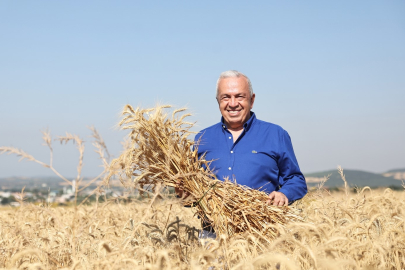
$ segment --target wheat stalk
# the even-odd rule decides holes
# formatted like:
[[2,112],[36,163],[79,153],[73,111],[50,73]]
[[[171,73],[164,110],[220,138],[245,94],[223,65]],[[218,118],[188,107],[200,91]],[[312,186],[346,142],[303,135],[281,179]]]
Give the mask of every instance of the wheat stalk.
[[[49,148],[50,156],[49,164],[39,160],[22,150],[14,147],[0,146],[0,154],[14,154],[20,157],[19,161],[26,160],[34,162],[52,170],[60,178],[69,185],[75,185],[75,202],[78,193],[97,181],[101,179],[105,181],[106,173],[109,168],[109,159],[110,155],[104,141],[95,127],[88,127],[92,132],[91,138],[94,138],[93,145],[97,150],[94,151],[98,153],[102,161],[104,170],[97,176],[82,184],[83,177],[82,176],[83,160],[85,148],[84,141],[77,135],[68,133],[64,136],[58,136],[57,139],[61,144],[65,144],[71,141],[75,144],[79,152],[79,161],[77,167],[77,174],[76,179],[72,181],[63,176],[59,171],[57,171],[53,165],[53,156],[52,137],[48,129],[41,131],[42,134],[43,144]],[[92,195],[99,190],[101,183],[85,200],[80,203],[82,204]],[[107,157],[104,156],[106,152]]]
[[148,186],[152,187],[159,183],[173,187],[181,187],[185,191],[193,195],[196,200],[193,204],[196,208],[199,216],[210,222],[217,233],[231,235],[239,234],[246,232],[263,235],[268,239],[274,238],[277,234],[271,225],[276,223],[283,225],[293,220],[300,220],[290,207],[277,207],[266,204],[268,193],[237,184],[228,180],[222,181],[218,180],[210,169],[210,161],[205,160],[204,156],[198,158],[197,151],[198,146],[188,139],[191,134],[190,129],[194,124],[183,120],[191,114],[183,113],[185,109],[175,110],[170,117],[164,110],[171,106],[159,106],[149,109],[134,109],[131,105],[126,105],[122,113],[123,117],[119,124],[123,130],[129,130],[130,145],[117,159],[112,160],[110,176],[117,175],[121,180],[134,178],[134,183],[141,187]]
[[346,178],[343,171],[343,168],[339,165],[337,169],[339,174],[340,175],[342,180],[343,180],[345,189],[346,196],[350,195],[349,194],[349,189],[348,182],[347,184]]

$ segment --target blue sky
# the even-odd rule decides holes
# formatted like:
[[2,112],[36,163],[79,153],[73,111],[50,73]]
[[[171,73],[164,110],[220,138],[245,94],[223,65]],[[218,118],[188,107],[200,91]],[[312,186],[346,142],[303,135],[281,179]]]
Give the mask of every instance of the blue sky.
[[[87,140],[84,173],[85,177],[95,175],[100,171],[99,162],[91,147],[91,140],[86,126],[94,125],[100,131],[113,155],[118,156],[125,133],[116,128],[121,108],[128,103],[136,106],[151,107],[158,102],[188,107],[194,115],[192,120],[197,121],[196,131],[218,122],[220,115],[215,98],[215,83],[220,72],[231,69],[239,70],[250,77],[256,96],[254,111],[259,119],[282,125],[290,134],[302,172],[311,172],[330,169],[340,165],[347,169],[357,169],[380,172],[405,166],[405,1],[249,1],[110,1],[0,1],[0,145],[19,147],[41,160],[48,161],[49,153],[42,144],[40,130],[48,127],[55,136],[68,132],[77,134]],[[0,177],[53,175],[47,169],[12,156],[0,155]],[[59,146],[55,141],[55,167],[66,176],[75,176],[77,153],[73,145]]]

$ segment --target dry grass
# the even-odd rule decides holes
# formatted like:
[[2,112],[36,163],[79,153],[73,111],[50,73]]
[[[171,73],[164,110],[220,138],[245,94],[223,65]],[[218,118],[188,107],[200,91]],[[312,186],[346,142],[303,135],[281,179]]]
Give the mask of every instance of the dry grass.
[[196,208],[199,216],[209,221],[217,233],[230,236],[247,232],[256,235],[265,241],[276,237],[279,226],[283,226],[290,221],[297,221],[301,218],[290,207],[277,207],[267,204],[268,196],[265,192],[238,185],[230,181],[219,181],[209,168],[210,162],[203,157],[197,158],[197,146],[192,150],[193,141],[189,139],[191,123],[183,121],[190,114],[182,114],[185,109],[175,110],[170,117],[164,110],[171,106],[159,106],[149,109],[133,109],[130,105],[126,105],[123,111],[123,118],[119,125],[124,129],[130,131],[130,145],[119,158],[113,160],[111,175],[117,174],[123,182],[134,177],[134,183],[140,187],[164,185],[174,187],[179,186],[186,192],[190,193],[195,198],[193,204]]
[[252,234],[230,237],[222,235],[216,240],[210,240],[208,245],[200,245],[196,239],[199,220],[193,217],[195,209],[182,207],[178,201],[169,200],[157,201],[157,195],[144,202],[121,204],[112,202],[90,206],[82,206],[69,208],[27,205],[14,209],[0,211],[0,268],[41,269],[205,269],[209,266],[215,266],[219,269],[276,269],[276,265],[283,269],[405,269],[405,192],[395,192],[388,189],[378,191],[366,189],[356,194],[329,193],[321,190],[311,193],[293,207],[301,210],[306,221],[299,223],[288,223],[285,228],[277,227],[277,237],[270,243],[264,244]]

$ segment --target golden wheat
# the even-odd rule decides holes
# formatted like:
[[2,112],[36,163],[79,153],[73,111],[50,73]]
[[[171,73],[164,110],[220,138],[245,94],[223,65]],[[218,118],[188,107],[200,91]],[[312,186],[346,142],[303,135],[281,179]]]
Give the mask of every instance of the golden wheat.
[[183,120],[190,114],[182,114],[186,109],[175,110],[170,117],[163,110],[171,106],[159,106],[149,109],[133,109],[130,105],[126,105],[123,111],[123,118],[119,125],[124,129],[130,131],[130,145],[123,154],[112,162],[110,175],[118,175],[121,180],[130,179],[135,176],[134,182],[142,188],[159,184],[175,187],[179,186],[195,198],[194,204],[200,217],[208,220],[218,234],[226,234],[230,236],[246,232],[257,234],[261,239],[266,241],[273,238],[278,234],[274,226],[276,224],[283,226],[290,221],[296,221],[300,219],[293,210],[287,207],[277,207],[267,204],[268,196],[265,192],[238,185],[230,181],[221,181],[217,179],[210,169],[210,161],[205,160],[204,156],[199,158],[197,154],[197,145],[192,149],[194,142],[189,139],[190,129],[193,124]]
[[185,208],[176,200],[165,198],[158,201],[156,196],[148,200],[125,204],[110,202],[89,206],[51,208],[47,206],[24,205],[15,209],[3,209],[0,213],[0,267],[23,269],[206,269],[211,266],[221,269],[289,269],[405,269],[405,191],[395,192],[391,190],[370,190],[366,188],[356,194],[329,193],[321,190],[312,192],[293,207],[301,210],[305,218],[304,222],[290,223],[283,227],[274,225],[278,236],[270,243],[264,243],[253,234],[230,237],[221,234],[217,240],[208,240],[208,243],[198,243],[197,236],[200,225],[193,208]]

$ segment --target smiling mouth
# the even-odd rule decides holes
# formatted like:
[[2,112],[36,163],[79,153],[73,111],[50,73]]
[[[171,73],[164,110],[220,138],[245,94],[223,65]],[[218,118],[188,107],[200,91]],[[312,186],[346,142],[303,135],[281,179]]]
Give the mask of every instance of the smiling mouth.
[[240,113],[242,111],[240,110],[227,110],[227,112],[231,115],[236,115]]

